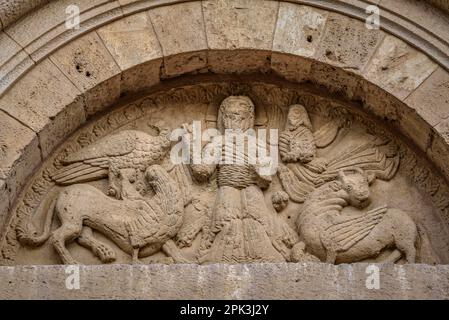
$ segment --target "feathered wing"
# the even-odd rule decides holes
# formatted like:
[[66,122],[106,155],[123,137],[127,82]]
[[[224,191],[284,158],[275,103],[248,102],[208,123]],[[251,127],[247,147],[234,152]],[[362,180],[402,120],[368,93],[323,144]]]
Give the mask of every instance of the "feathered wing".
[[289,196],[293,201],[299,203],[303,203],[307,198],[310,193],[314,190],[314,186],[299,180],[297,176],[291,171],[291,169],[286,166],[282,166],[278,173],[282,186]]
[[125,130],[113,135],[107,136],[88,146],[68,156],[63,162],[66,166],[57,171],[52,177],[57,184],[66,185],[96,180],[107,177],[109,172],[110,157],[126,155],[134,150],[136,143],[136,132],[132,130]]
[[324,148],[330,145],[336,138],[339,132],[340,126],[339,122],[331,121],[326,124],[316,131],[314,133],[315,145],[319,148]]
[[82,162],[87,160],[124,155],[129,153],[134,150],[136,143],[136,139],[137,133],[132,130],[125,130],[116,134],[110,135],[105,137],[73,154],[69,155],[63,162],[65,164],[71,164],[77,162]]
[[336,252],[346,251],[347,250],[370,234],[370,233],[381,221],[387,211],[387,207],[384,206],[379,208],[372,210],[365,214],[352,218],[340,223],[334,224],[326,229],[321,234],[321,239],[325,247],[329,250]]

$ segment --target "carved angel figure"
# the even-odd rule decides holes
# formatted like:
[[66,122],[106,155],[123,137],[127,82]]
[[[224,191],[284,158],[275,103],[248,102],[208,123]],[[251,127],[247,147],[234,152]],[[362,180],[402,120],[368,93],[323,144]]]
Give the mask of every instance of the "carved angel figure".
[[355,144],[351,147],[329,157],[317,157],[317,149],[327,147],[335,141],[341,126],[338,121],[331,121],[318,130],[314,132],[306,109],[300,105],[292,105],[289,110],[287,123],[285,131],[280,135],[279,148],[281,159],[288,164],[279,166],[278,174],[283,187],[293,201],[300,203],[304,202],[311,191],[327,182],[335,179],[340,171],[349,168],[360,168],[379,179],[388,180],[393,178],[399,166],[399,159],[396,145],[387,139],[381,139],[374,137],[370,141],[360,144]]
[[143,171],[151,165],[156,163],[164,157],[168,151],[170,146],[170,132],[168,129],[160,130],[159,136],[153,136],[141,131],[133,130],[125,130],[103,138],[88,146],[70,155],[62,161],[65,166],[55,173],[52,177],[55,182],[60,185],[69,185],[96,180],[108,177],[109,181],[108,195],[121,199],[120,171],[126,169],[133,169]]

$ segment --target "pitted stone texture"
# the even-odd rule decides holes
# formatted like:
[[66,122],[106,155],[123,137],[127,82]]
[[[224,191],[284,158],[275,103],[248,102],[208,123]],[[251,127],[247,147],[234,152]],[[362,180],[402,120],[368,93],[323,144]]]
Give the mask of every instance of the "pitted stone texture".
[[432,126],[436,125],[443,119],[447,118],[449,115],[449,73],[440,67],[427,79],[422,83],[420,87],[416,90],[406,99],[406,103],[413,108]]
[[388,35],[379,47],[365,71],[365,77],[370,81],[376,84],[390,93],[402,100],[409,96],[420,84],[436,70],[437,65],[426,56],[413,48],[401,40]]
[[[12,38],[28,52],[34,61],[38,61],[44,58],[54,49],[67,42],[67,33],[78,34],[89,24],[101,23],[102,19],[101,16],[105,11],[109,17],[103,17],[107,20],[112,17],[121,15],[119,4],[116,0],[77,0],[76,3],[72,0],[60,0],[51,2],[41,9],[33,11],[15,24],[5,30]],[[67,18],[69,14],[66,11],[68,6],[75,4],[80,8],[81,19],[80,29],[73,29],[69,30],[66,26]]]
[[327,20],[325,33],[321,40],[320,45],[315,56],[317,60],[347,69],[357,73],[361,73],[363,68],[374,52],[378,44],[385,35],[382,31],[373,29],[373,30],[367,28],[364,22],[359,21],[337,14],[330,14]]
[[152,25],[149,17],[147,13],[140,13],[125,18],[101,28],[97,31],[102,40],[122,71],[121,92],[136,91],[157,84],[159,81],[160,68],[162,60],[162,51]]
[[76,128],[85,121],[85,113],[79,91],[58,69],[51,61],[45,60],[32,69],[28,75],[20,80],[4,95],[0,101],[0,108],[19,120],[38,133],[43,156],[47,156],[50,152],[62,139],[66,137]]
[[34,132],[4,112],[0,110],[0,224],[2,226],[7,213],[6,210],[12,202],[22,186],[26,183],[26,179],[41,162],[41,155],[38,144],[38,138]]
[[305,57],[313,57],[317,47],[323,34],[328,14],[327,12],[306,6],[301,6],[289,3],[280,3],[279,11],[273,43],[273,50],[279,52],[293,54]]
[[[402,299],[406,300],[421,299],[449,299],[449,266],[409,265],[374,265],[379,268],[380,289],[367,289],[367,277],[374,272],[367,270],[368,264],[342,265],[336,266],[325,264],[311,264],[272,264],[228,265],[217,264],[204,266],[192,265],[141,265],[79,266],[80,290],[69,290],[66,286],[67,276],[74,273],[74,269],[67,269],[67,266],[34,266],[0,267],[0,299],[165,299],[253,299],[257,300],[272,299]],[[181,310],[170,310],[170,315],[178,315]]]
[[361,87],[361,79],[350,70],[343,69],[329,64],[311,60],[311,64],[309,78],[312,82],[324,87],[331,92],[343,94],[345,96],[349,99],[354,99],[359,98]]
[[281,54],[274,52],[271,57],[271,67],[274,72],[278,75],[290,81],[297,82],[302,82],[309,79],[309,76],[312,64],[312,60],[307,59],[298,57],[299,56]]
[[79,90],[85,94],[87,113],[91,115],[101,110],[115,101],[120,96],[120,77],[121,71],[100,38],[97,33],[92,32],[74,41],[52,54],[50,58],[67,77],[76,85]]
[[170,6],[153,9],[148,12],[161,45],[164,56],[164,71],[166,76],[175,76],[197,70],[206,67],[206,53],[199,51],[207,49],[207,44],[202,13],[201,2],[189,2]]
[[2,48],[0,51],[0,97],[12,83],[25,68],[31,67],[34,63],[25,51],[4,32],[0,32],[0,47]]
[[270,68],[271,53],[266,51],[257,51],[242,49],[244,50],[225,50],[209,51],[207,55],[208,63],[208,67],[211,72],[221,74],[246,74],[260,72],[265,73],[269,72]]
[[1,24],[4,28],[19,19],[27,13],[34,9],[51,1],[52,0],[31,0],[33,1],[25,0],[0,0],[0,18]]
[[278,2],[274,1],[242,0],[227,0],[209,1],[203,1],[204,16],[206,28],[208,44],[210,49],[226,49],[230,50],[237,49],[248,49],[271,50],[273,41],[273,35],[278,9]]

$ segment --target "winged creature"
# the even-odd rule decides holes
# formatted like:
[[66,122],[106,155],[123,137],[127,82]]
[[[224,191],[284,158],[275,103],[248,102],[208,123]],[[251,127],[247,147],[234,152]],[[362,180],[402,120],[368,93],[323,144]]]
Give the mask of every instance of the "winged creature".
[[170,147],[170,131],[167,129],[161,129],[158,136],[153,136],[144,132],[135,130],[124,130],[112,135],[107,136],[84,148],[75,153],[71,154],[62,161],[64,167],[57,171],[52,177],[55,182],[60,185],[69,185],[97,180],[108,177],[109,179],[108,195],[121,199],[122,198],[120,181],[121,177],[121,170],[128,169],[134,169],[143,172],[150,166],[159,162],[166,154]]
[[338,121],[331,121],[314,132],[306,109],[300,105],[292,105],[289,110],[286,129],[279,137],[279,149],[282,160],[286,164],[279,167],[278,174],[285,191],[294,202],[303,203],[311,192],[325,183],[336,179],[340,171],[355,167],[360,168],[379,179],[387,181],[393,178],[399,166],[399,157],[395,143],[386,138],[371,137],[370,141],[361,144],[357,144],[325,157],[318,157],[317,150],[325,148],[333,143],[338,135],[342,124]]

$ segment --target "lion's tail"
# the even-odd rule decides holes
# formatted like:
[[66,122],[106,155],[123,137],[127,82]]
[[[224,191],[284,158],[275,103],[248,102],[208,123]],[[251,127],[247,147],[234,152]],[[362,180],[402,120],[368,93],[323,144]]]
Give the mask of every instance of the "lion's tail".
[[40,246],[47,241],[50,236],[51,232],[51,227],[55,211],[56,200],[54,200],[51,205],[44,224],[44,229],[42,234],[38,235],[33,226],[29,221],[28,217],[24,217],[20,219],[18,224],[16,228],[16,232],[17,240],[23,245],[27,246],[36,247]]

